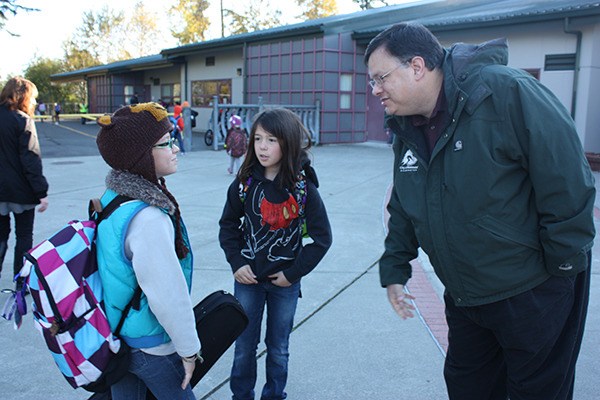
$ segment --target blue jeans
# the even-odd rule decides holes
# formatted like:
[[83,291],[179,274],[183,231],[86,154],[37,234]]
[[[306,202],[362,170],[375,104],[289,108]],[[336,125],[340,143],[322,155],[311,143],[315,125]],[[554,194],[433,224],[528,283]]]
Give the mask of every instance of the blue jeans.
[[265,344],[267,349],[266,364],[266,382],[262,391],[261,400],[275,400],[284,399],[288,396],[284,391],[287,382],[289,353],[288,346],[298,299],[300,294],[300,282],[296,282],[292,286],[285,288],[276,286],[268,282],[263,282],[253,285],[246,285],[235,282],[235,295],[243,306],[249,318],[249,324],[236,341],[230,384],[234,400],[254,400],[254,388],[257,377],[257,347],[260,340],[262,319],[265,303],[267,307],[267,314]]
[[147,389],[150,389],[154,396],[159,400],[196,400],[189,383],[185,390],[180,389],[185,374],[181,358],[177,353],[166,356],[156,356],[147,354],[137,349],[132,349],[131,359],[131,363],[128,374],[121,380],[111,387],[112,400],[145,400]]
[[179,129],[175,129],[172,137],[178,141],[178,147],[180,148],[181,152],[181,153],[185,153],[185,151],[183,139],[182,135]]

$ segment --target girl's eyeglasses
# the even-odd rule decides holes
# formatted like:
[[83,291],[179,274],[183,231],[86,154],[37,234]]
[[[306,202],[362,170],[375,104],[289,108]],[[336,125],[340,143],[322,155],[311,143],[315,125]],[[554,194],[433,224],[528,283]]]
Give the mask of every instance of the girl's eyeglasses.
[[174,145],[175,138],[170,138],[165,142],[154,145],[153,148],[167,148],[172,149]]

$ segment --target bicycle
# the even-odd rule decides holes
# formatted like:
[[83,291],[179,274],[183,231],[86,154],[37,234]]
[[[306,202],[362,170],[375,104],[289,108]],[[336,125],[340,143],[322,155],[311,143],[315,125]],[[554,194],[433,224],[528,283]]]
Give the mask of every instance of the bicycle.
[[[205,133],[204,136],[204,141],[207,146],[212,146],[214,142],[214,133],[212,129],[213,124],[212,121],[213,121],[212,112],[209,120],[208,123],[208,128]],[[219,131],[221,142],[224,142],[225,138],[223,134],[219,128]],[[216,125],[220,127],[221,113],[219,113],[219,117],[218,119],[219,123]]]

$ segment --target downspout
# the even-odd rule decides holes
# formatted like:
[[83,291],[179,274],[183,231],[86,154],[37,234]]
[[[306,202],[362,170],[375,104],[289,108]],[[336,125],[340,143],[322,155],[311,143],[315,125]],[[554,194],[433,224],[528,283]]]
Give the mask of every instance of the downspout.
[[242,95],[242,102],[243,104],[247,102],[248,102],[247,89],[247,81],[245,78],[246,75],[248,70],[247,71],[248,66],[247,55],[248,46],[247,42],[244,42],[243,47],[243,61],[242,82],[243,86],[242,87],[243,92]]
[[582,36],[582,32],[578,30],[570,29],[570,21],[569,17],[565,17],[564,24],[564,33],[576,35],[577,39],[576,41],[575,64],[573,84],[572,90],[571,113],[571,117],[575,120],[576,109],[577,95],[577,91],[579,78],[580,68],[580,59]]
[[185,100],[190,100],[188,94],[188,65],[187,56],[185,61],[184,68],[184,88],[185,86],[184,93],[184,98],[181,100],[183,104],[184,99]]

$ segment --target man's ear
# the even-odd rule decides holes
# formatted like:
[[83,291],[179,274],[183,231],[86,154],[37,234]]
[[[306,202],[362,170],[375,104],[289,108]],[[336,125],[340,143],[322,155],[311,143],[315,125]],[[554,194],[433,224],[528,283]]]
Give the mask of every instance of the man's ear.
[[413,71],[416,80],[418,80],[422,79],[425,75],[427,71],[427,69],[425,61],[421,56],[416,56],[411,59],[410,63],[410,67]]

